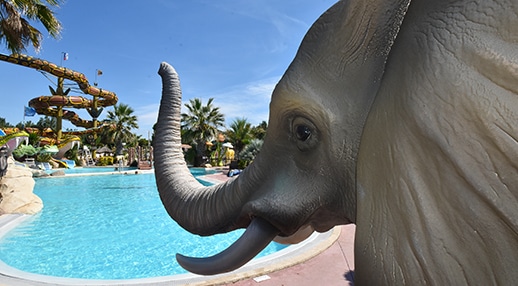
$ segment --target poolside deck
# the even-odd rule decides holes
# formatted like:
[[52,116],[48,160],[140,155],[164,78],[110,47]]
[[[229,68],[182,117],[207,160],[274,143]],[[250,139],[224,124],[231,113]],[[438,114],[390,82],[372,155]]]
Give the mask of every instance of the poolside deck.
[[341,233],[336,242],[331,245],[327,250],[308,260],[297,265],[266,274],[263,276],[249,278],[233,283],[227,283],[222,285],[245,286],[277,286],[281,285],[288,286],[303,286],[326,285],[332,286],[337,285],[354,285],[354,254],[353,250],[355,225],[349,225],[347,226],[341,226]]

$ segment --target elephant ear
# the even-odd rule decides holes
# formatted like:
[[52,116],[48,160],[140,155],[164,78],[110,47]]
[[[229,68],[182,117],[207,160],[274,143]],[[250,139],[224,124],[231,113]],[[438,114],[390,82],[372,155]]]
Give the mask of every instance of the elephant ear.
[[[410,7],[389,57],[381,86],[368,118],[362,138],[357,169],[359,190],[356,241],[356,283],[368,285],[389,284],[388,280],[405,281],[426,281],[439,285],[480,284],[505,284],[518,279],[518,211],[518,28],[518,4],[496,5],[494,1],[481,0],[477,1],[455,1],[454,5],[445,1],[414,1]],[[384,277],[375,277],[368,273],[386,273]],[[384,253],[384,260],[375,260],[379,253]]]

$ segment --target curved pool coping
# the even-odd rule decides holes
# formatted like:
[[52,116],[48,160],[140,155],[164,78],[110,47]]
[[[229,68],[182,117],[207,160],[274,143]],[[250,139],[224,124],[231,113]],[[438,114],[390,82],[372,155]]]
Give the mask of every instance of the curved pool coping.
[[[128,279],[112,279],[108,280],[92,279],[68,278],[51,276],[31,273],[20,270],[10,266],[0,260],[0,283],[6,283],[11,286],[22,285],[32,285],[36,286],[43,285],[142,285],[220,285],[234,282],[248,278],[256,277],[292,266],[303,262],[319,254],[331,246],[338,238],[340,234],[340,228],[337,227],[325,233],[314,233],[306,240],[298,244],[289,246],[277,252],[260,258],[254,259],[239,269],[228,273],[210,276],[203,276],[189,273],[166,276],[146,278]],[[26,219],[31,217],[28,215],[2,215],[0,218],[0,238]]]

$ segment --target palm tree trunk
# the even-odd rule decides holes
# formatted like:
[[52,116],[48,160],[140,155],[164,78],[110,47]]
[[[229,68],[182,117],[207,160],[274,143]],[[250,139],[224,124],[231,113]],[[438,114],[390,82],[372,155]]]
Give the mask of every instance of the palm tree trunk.
[[123,145],[122,140],[117,140],[116,147],[115,155],[121,155],[123,154],[123,150],[124,146]]
[[194,166],[197,167],[202,167],[207,162],[206,149],[204,142],[197,142],[196,145],[196,154],[194,162]]

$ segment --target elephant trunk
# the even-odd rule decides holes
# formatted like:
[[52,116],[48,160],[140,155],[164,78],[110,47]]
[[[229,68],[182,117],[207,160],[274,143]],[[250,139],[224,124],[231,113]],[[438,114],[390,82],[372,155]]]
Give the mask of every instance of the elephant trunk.
[[246,227],[250,224],[243,236],[226,250],[219,254],[208,258],[193,258],[177,255],[177,259],[184,268],[194,273],[207,275],[234,270],[246,263],[261,251],[280,231],[264,220],[259,218],[253,219],[241,213],[242,208],[249,196],[250,192],[253,188],[245,182],[255,181],[252,179],[246,180],[247,174],[254,172],[251,167],[240,175],[241,180],[231,180],[223,184],[207,187],[200,184],[192,175],[186,165],[181,147],[180,119],[181,115],[181,91],[178,76],[173,67],[166,63],[162,63],[159,70],[163,85],[163,91],[157,123],[155,127],[154,153],[155,161],[155,176],[160,197],[169,215],[184,228],[193,233],[201,235],[211,235],[216,233],[227,232],[240,227]]
[[247,194],[244,190],[240,189],[238,185],[232,182],[208,187],[202,185],[193,177],[186,165],[181,147],[181,133],[180,129],[181,107],[181,91],[178,76],[173,67],[166,63],[162,63],[158,72],[162,79],[163,89],[157,124],[155,128],[154,150],[155,166],[155,176],[160,197],[169,215],[188,231],[201,235],[211,235],[217,233],[229,231],[240,226],[230,225],[238,216]]

